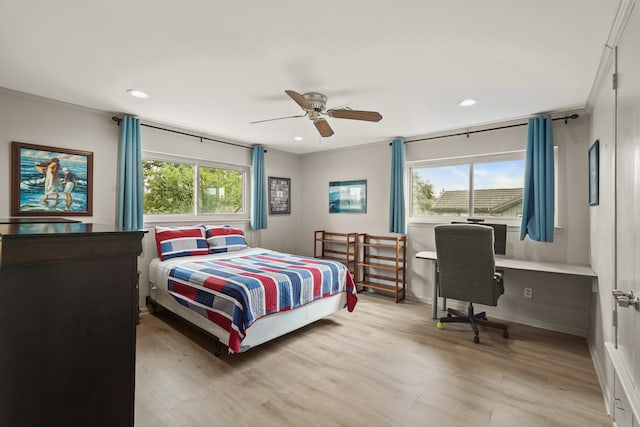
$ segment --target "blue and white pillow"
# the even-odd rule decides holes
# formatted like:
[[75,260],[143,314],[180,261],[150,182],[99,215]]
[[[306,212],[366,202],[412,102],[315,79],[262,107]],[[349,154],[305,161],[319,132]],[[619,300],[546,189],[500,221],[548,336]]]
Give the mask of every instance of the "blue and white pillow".
[[179,257],[198,255],[205,255],[209,253],[209,247],[205,235],[205,229],[201,226],[179,226],[171,227],[155,226],[155,235],[158,253],[161,259],[164,260]]
[[218,253],[235,251],[247,248],[247,244],[243,230],[226,225],[222,226],[209,226],[205,226],[206,234],[206,239],[209,249],[209,253]]

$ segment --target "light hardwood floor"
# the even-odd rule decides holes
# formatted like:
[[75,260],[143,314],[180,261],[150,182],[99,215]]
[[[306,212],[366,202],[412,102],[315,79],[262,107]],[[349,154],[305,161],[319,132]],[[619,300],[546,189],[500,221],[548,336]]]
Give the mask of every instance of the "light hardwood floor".
[[503,339],[500,331],[480,328],[481,344],[474,344],[469,325],[447,325],[439,331],[430,317],[431,306],[415,302],[394,303],[388,296],[361,293],[355,312],[342,311],[293,333],[240,354],[214,357],[215,341],[166,312],[143,315],[137,333],[136,398],[136,426],[508,426],[611,426],[584,338],[510,323],[510,339]]

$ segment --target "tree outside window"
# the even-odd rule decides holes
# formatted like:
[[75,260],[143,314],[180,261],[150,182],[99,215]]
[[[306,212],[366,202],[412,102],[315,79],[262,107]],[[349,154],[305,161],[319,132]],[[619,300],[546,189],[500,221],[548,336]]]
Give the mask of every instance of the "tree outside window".
[[411,168],[412,191],[411,217],[499,217],[507,219],[521,218],[524,180],[524,151],[505,155],[485,156],[473,158],[450,159],[446,162],[426,162]]
[[193,165],[152,160],[143,160],[144,214],[188,214],[194,212],[194,185],[195,171]]
[[245,171],[231,168],[204,166],[196,163],[183,163],[159,160],[143,160],[144,206],[144,212],[148,215],[169,215],[173,214],[214,215],[242,214],[245,212],[244,193],[244,187]]
[[232,214],[241,213],[243,209],[243,196],[242,173],[238,171],[234,170],[206,167],[199,167],[199,213],[204,214]]

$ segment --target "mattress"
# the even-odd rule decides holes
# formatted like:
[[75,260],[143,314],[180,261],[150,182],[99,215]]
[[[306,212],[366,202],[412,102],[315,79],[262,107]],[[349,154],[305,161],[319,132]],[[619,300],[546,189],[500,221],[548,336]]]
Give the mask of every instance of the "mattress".
[[149,267],[150,293],[151,299],[214,335],[233,352],[242,351],[310,323],[343,308],[346,304],[350,312],[358,300],[352,277],[344,265],[338,262],[281,253],[260,248],[248,248],[243,250],[226,253],[175,258],[163,261],[154,258]]

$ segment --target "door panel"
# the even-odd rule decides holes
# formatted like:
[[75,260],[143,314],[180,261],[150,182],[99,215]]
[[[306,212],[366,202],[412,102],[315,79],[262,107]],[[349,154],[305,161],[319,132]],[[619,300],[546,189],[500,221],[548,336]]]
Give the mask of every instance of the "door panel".
[[[640,46],[640,14],[636,6],[630,17],[618,46],[617,128],[616,181],[617,190],[616,205],[616,251],[617,255],[616,268],[616,288],[625,291],[631,289],[636,295],[640,295],[640,72],[640,56],[637,52]],[[617,348],[633,384],[635,395],[640,397],[640,312],[633,307],[618,307]]]

